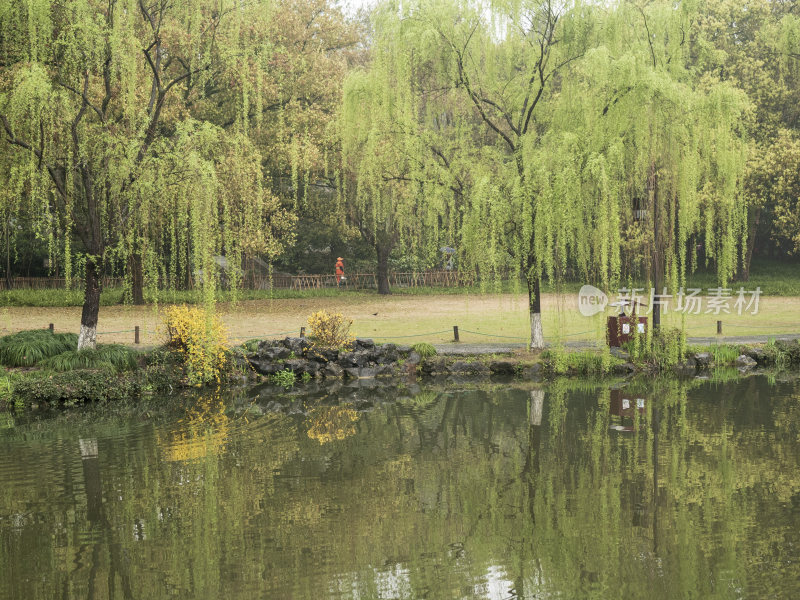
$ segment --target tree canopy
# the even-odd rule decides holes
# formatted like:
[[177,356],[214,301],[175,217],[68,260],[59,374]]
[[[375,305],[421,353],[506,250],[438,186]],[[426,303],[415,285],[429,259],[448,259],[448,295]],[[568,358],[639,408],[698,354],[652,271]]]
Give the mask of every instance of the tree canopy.
[[721,285],[747,275],[753,252],[796,253],[799,193],[792,176],[799,116],[800,19],[791,3],[757,0],[742,5],[732,0],[624,1],[601,6],[580,0],[381,2],[365,17],[348,18],[328,0],[221,1],[71,0],[61,2],[0,0],[0,212],[5,220],[3,271],[8,279],[21,253],[34,254],[34,238],[46,247],[51,271],[84,280],[86,292],[80,345],[92,345],[102,277],[124,274],[130,300],[141,301],[158,289],[202,286],[210,303],[215,287],[240,285],[248,256],[274,263],[283,254],[282,269],[331,269],[336,252],[358,236],[375,256],[347,259],[377,267],[380,292],[388,292],[388,274],[393,265],[435,266],[442,246],[457,247],[459,268],[475,272],[482,282],[521,277],[527,282],[533,347],[543,346],[541,287],[544,280],[580,279],[610,288],[633,278],[676,289],[698,265],[715,268]]

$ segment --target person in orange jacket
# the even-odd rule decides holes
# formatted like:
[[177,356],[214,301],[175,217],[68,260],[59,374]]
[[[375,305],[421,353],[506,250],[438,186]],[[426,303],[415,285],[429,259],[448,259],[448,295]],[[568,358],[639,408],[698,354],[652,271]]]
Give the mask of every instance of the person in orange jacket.
[[335,267],[337,286],[341,286],[342,281],[344,274],[344,265],[342,257],[338,257]]

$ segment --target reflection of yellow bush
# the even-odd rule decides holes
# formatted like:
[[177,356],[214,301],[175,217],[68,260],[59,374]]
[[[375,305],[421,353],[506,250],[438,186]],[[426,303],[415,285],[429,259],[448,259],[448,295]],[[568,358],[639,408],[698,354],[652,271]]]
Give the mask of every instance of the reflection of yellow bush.
[[189,383],[197,385],[220,380],[226,361],[226,354],[229,348],[226,332],[219,317],[202,307],[190,307],[183,305],[168,308],[164,317],[168,335],[168,345],[180,353],[183,359]]
[[165,461],[184,461],[218,454],[224,450],[227,441],[229,430],[229,418],[225,413],[225,404],[219,395],[214,395],[199,398],[196,404],[179,423],[180,428],[170,431],[164,440],[158,435],[158,443],[164,449]]
[[315,346],[323,348],[350,348],[356,338],[349,332],[352,325],[352,320],[346,318],[340,313],[331,314],[323,310],[313,313],[308,319],[308,323]]
[[313,409],[310,413],[310,425],[307,436],[323,444],[336,440],[343,440],[356,433],[355,423],[359,418],[358,413],[352,408],[337,406],[331,407],[320,407]]

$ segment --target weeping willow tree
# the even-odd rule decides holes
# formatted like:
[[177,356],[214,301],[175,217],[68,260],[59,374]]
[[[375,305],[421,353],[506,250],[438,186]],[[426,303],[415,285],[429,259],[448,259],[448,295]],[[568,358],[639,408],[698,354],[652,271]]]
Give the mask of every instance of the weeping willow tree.
[[471,165],[471,186],[463,210],[462,246],[467,263],[476,267],[483,276],[521,274],[527,281],[531,322],[531,346],[537,349],[544,346],[541,312],[541,282],[567,255],[557,255],[556,249],[567,249],[562,223],[551,217],[567,217],[562,211],[575,212],[563,197],[550,195],[531,177],[540,175],[542,165],[538,162],[543,138],[551,133],[553,106],[558,103],[560,81],[584,54],[590,42],[594,21],[570,5],[556,5],[550,2],[524,1],[463,4],[452,2],[425,3],[411,9],[407,18],[426,31],[424,39],[437,39],[436,52],[441,61],[442,83],[463,106],[468,107],[473,131],[469,145],[460,144],[459,148],[477,158]]
[[[698,16],[694,3],[684,2],[676,6],[671,3],[652,3],[645,8],[622,2],[607,22],[602,41],[586,55],[572,81],[565,85],[564,94],[581,100],[563,108],[566,118],[578,127],[582,142],[583,177],[574,184],[570,194],[582,209],[575,231],[575,253],[581,273],[588,277],[593,270],[605,284],[617,284],[620,277],[620,247],[641,256],[654,293],[677,292],[700,259],[696,249],[700,247],[706,263],[716,266],[719,286],[725,287],[738,269],[743,238],[747,235],[747,209],[741,187],[747,152],[742,122],[749,105],[744,93],[712,76],[695,77],[691,69],[692,49],[687,36]],[[660,325],[660,305],[654,303],[654,326]],[[639,30],[647,35],[630,35]],[[639,241],[626,244],[626,238]]]
[[[210,88],[247,76],[247,69],[237,68],[247,38],[240,34],[266,6],[260,2],[245,6],[235,2],[148,2],[144,0],[76,0],[60,3],[38,0],[24,2],[0,1],[0,55],[6,69],[0,84],[0,122],[3,128],[3,148],[10,167],[4,183],[14,193],[2,195],[6,215],[22,210],[34,217],[36,235],[49,244],[52,262],[61,260],[68,280],[73,276],[73,255],[79,251],[86,284],[78,348],[91,347],[95,344],[102,276],[116,264],[129,274],[144,265],[152,286],[164,275],[174,277],[179,269],[189,274],[201,270],[207,299],[212,300],[218,266],[210,257],[225,253],[235,281],[241,252],[247,245],[278,250],[267,223],[273,215],[283,225],[290,222],[263,191],[259,156],[242,136],[243,125],[227,130],[186,121],[192,103]],[[167,258],[156,240],[169,238]]]
[[422,113],[422,97],[417,63],[410,48],[412,44],[394,10],[389,4],[374,12],[375,37],[370,64],[366,68],[353,71],[345,81],[343,107],[339,125],[343,162],[340,198],[349,220],[376,252],[378,293],[389,294],[389,259],[393,250],[401,246],[404,251],[422,256],[435,253],[443,186],[431,179],[426,159],[432,157],[420,117]]
[[[694,257],[686,250],[701,238],[705,243],[705,256],[717,265],[721,285],[727,283],[737,264],[737,243],[743,234],[746,213],[737,188],[744,157],[737,123],[746,105],[744,95],[710,77],[698,81],[689,67],[692,46],[687,34],[697,13],[696,4],[655,2],[643,7],[624,2],[601,9],[576,2],[558,5],[548,1],[493,2],[466,6],[448,1],[409,7],[402,20],[424,30],[419,39],[436,39],[443,88],[471,109],[472,147],[459,146],[474,157],[461,234],[467,259],[485,274],[522,274],[528,285],[532,348],[544,347],[541,317],[541,279],[557,280],[570,273],[609,286],[620,282],[623,248],[640,257],[654,286],[681,282]],[[636,242],[624,244],[637,227],[642,231]],[[647,223],[633,224],[635,215],[647,214]],[[634,212],[634,198],[648,205]],[[410,53],[426,51],[426,44],[418,44]]]

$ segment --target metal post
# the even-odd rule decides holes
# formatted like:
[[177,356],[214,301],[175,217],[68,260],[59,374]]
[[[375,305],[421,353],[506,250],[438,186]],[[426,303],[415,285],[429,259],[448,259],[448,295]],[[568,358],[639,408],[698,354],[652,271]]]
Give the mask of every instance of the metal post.
[[140,341],[140,328],[137,324],[135,327],[134,333],[135,331],[135,336],[134,343],[139,345]]
[[458,327],[459,326],[455,325],[453,327],[454,336],[454,340],[455,342],[459,342],[459,332]]
[[717,322],[717,335],[722,335],[723,331],[722,330],[722,322],[723,321],[719,320]]

